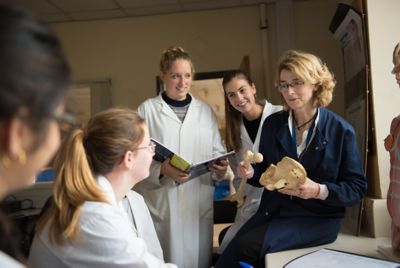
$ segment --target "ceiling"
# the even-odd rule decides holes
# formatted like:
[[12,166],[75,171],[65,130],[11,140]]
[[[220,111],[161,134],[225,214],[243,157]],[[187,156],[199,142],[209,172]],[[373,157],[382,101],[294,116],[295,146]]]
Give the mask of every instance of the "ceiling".
[[32,11],[38,15],[44,20],[51,23],[58,22],[64,22],[90,20],[119,18],[143,16],[192,11],[245,6],[254,5],[261,3],[270,3],[277,0],[0,0],[0,3],[12,3],[26,8]]

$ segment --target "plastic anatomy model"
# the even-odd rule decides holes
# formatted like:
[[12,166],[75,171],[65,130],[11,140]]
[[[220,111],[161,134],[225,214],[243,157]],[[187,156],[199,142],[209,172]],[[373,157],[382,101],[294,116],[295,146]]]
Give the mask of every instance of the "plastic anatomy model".
[[259,182],[267,189],[271,191],[275,190],[284,189],[291,189],[296,190],[300,184],[303,184],[306,180],[307,174],[304,168],[300,163],[293,159],[289,157],[283,157],[281,161],[276,164],[278,165],[271,164],[261,176]]
[[[228,197],[227,200],[231,201],[235,201],[237,202],[237,206],[238,208],[242,206],[245,198],[244,193],[246,187],[247,179],[245,178],[241,178],[240,183],[238,189],[236,193]],[[248,150],[243,156],[244,165],[247,167],[254,163],[259,163],[263,161],[263,155],[257,152],[258,153],[253,153],[252,151]]]

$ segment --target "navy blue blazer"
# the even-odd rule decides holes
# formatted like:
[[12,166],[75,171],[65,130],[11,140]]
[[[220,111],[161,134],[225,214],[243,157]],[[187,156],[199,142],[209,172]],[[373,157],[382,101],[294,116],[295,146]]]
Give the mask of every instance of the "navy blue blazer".
[[308,216],[313,217],[344,218],[345,207],[356,204],[365,196],[367,184],[356,140],[355,133],[351,125],[334,113],[324,108],[319,108],[319,120],[315,130],[315,135],[301,156],[297,158],[296,147],[293,143],[288,124],[289,111],[283,111],[270,115],[264,122],[260,141],[259,150],[264,156],[263,162],[254,166],[254,177],[247,182],[255,186],[261,187],[258,181],[261,175],[271,163],[277,164],[284,156],[288,156],[300,162],[304,167],[309,178],[316,182],[327,186],[329,194],[326,200],[312,199],[306,200],[282,194],[276,191],[264,190],[258,213],[266,215],[282,217],[297,217]]

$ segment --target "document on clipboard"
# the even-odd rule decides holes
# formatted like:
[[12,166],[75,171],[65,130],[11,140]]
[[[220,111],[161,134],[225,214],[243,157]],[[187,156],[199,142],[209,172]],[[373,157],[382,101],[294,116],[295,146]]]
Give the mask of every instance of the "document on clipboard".
[[235,154],[235,151],[231,151],[227,153],[219,155],[203,161],[196,163],[191,163],[185,159],[168,148],[160,142],[152,138],[151,139],[156,145],[155,156],[152,158],[155,160],[161,162],[168,158],[170,159],[170,164],[176,168],[184,172],[192,174],[189,180],[204,174],[210,172],[209,167],[210,164],[215,161],[226,158]]
[[400,268],[399,263],[398,263],[357,254],[324,248],[319,250],[309,253],[299,257],[292,260],[283,267],[286,268],[318,268],[322,267],[327,268],[338,268],[336,267],[344,268]]

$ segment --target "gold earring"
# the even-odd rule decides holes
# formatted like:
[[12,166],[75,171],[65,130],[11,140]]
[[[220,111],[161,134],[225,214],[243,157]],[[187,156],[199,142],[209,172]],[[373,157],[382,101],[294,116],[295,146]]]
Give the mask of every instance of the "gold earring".
[[4,167],[9,167],[11,165],[11,161],[8,155],[3,155],[1,159],[1,161]]
[[26,152],[22,149],[21,149],[18,154],[18,159],[19,163],[23,165],[25,164],[27,159]]

